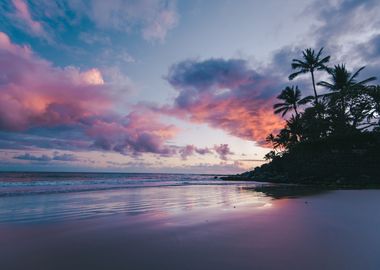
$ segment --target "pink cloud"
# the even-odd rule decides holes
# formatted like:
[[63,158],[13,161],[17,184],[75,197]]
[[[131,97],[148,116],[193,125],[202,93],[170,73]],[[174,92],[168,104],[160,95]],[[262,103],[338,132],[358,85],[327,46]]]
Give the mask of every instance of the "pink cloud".
[[277,77],[263,76],[248,67],[247,61],[235,59],[228,60],[220,59],[210,59],[203,61],[190,60],[181,62],[171,67],[166,80],[179,92],[173,106],[163,106],[158,111],[198,123],[206,123],[213,127],[222,129],[235,136],[265,145],[265,139],[267,135],[283,127],[283,122],[280,117],[274,115],[272,107],[281,82]]
[[166,144],[166,142],[174,137],[179,131],[175,126],[164,124],[158,121],[158,116],[149,111],[139,112],[135,111],[124,117],[104,120],[98,119],[90,125],[86,132],[89,136],[95,139],[93,146],[100,149],[117,152],[128,155],[137,155],[141,153],[151,153],[169,156],[175,154],[175,150]]
[[19,20],[23,25],[23,28],[35,35],[45,37],[46,39],[47,35],[41,23],[33,19],[26,2],[22,0],[12,0],[12,2],[16,10],[15,18]]
[[0,68],[2,72],[0,79],[0,130],[25,130],[37,126],[68,124],[76,122],[85,117],[101,114],[108,110],[112,102],[112,98],[99,70],[93,69],[82,71],[74,67],[60,68],[54,67],[48,62],[33,54],[30,48],[12,44],[6,34],[0,32]]
[[114,112],[113,108],[121,101],[118,90],[114,91],[112,83],[105,82],[101,72],[95,68],[83,71],[74,67],[58,68],[34,54],[29,47],[16,45],[12,43],[6,34],[0,32],[0,68],[3,72],[0,76],[0,131],[26,133],[32,129],[48,129],[60,138],[60,126],[73,130],[78,133],[81,140],[85,140],[95,148],[127,154],[136,155],[143,153],[151,153],[163,155],[173,155],[175,151],[165,143],[176,135],[178,130],[175,126],[162,124],[159,120],[158,115],[150,111],[136,106],[134,111],[125,116],[121,116]]

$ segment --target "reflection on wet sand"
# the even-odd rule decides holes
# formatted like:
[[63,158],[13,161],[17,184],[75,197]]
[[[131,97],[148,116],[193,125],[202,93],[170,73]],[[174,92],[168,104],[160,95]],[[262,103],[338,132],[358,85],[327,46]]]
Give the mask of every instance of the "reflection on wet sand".
[[263,185],[258,185],[254,187],[247,187],[243,188],[247,191],[250,191],[263,194],[268,197],[275,199],[294,198],[298,198],[308,196],[318,195],[324,193],[329,192],[329,190],[321,188],[314,186],[299,185],[285,184],[265,184]]
[[380,190],[353,190],[310,193],[301,192],[305,197],[288,199],[299,195],[284,193],[268,196],[263,192],[252,191],[245,186],[186,186],[182,187],[148,188],[127,190],[24,196],[1,198],[0,251],[1,269],[92,269],[219,269],[307,269],[311,270],[328,269],[380,269],[379,249],[380,237],[378,230],[380,223]]
[[0,219],[0,223],[32,223],[64,221],[96,217],[122,213],[127,215],[150,214],[164,213],[173,215],[194,210],[230,209],[246,205],[253,209],[267,204],[271,199],[261,193],[256,193],[248,192],[243,188],[248,185],[240,186],[212,185],[208,186],[204,185],[190,185],[179,187],[148,187],[118,190],[48,194],[43,194],[23,196],[13,196],[1,198]]

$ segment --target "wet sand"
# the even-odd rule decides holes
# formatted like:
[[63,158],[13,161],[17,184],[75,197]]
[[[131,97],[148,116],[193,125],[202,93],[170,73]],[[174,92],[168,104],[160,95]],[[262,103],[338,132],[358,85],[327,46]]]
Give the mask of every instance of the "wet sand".
[[[126,190],[40,195],[0,198],[0,242],[0,255],[1,269],[209,269],[380,269],[380,190],[341,190],[288,199],[274,199],[263,194],[239,187],[229,186],[222,187],[208,186],[201,187],[185,186],[181,187],[155,188],[136,190]],[[13,208],[13,217],[5,218],[4,207]],[[34,214],[28,216],[28,208],[24,205],[29,203],[29,210]],[[82,212],[81,205],[87,205]],[[83,215],[90,210],[91,215]]]

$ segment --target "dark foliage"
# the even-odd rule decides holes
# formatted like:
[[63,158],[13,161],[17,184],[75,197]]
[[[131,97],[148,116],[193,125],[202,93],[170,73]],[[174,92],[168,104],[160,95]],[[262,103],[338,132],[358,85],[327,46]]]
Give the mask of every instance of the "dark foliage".
[[284,182],[310,184],[316,183],[330,184],[379,184],[380,178],[379,172],[380,156],[380,132],[365,132],[363,133],[354,133],[343,135],[330,136],[322,139],[300,143],[294,146],[291,151],[287,151],[280,156],[274,156],[270,163],[262,165],[246,176],[254,177],[257,180],[276,182]]
[[[293,79],[304,73],[311,73],[314,97],[301,98],[301,91],[295,86],[285,88],[278,97],[280,103],[274,105],[274,113],[279,113],[284,117],[291,111],[292,115],[286,119],[285,127],[276,135],[270,134],[266,140],[274,147],[264,158],[270,162],[239,176],[246,178],[262,181],[314,184],[380,185],[380,85],[369,85],[377,78],[358,79],[363,67],[354,72],[349,72],[344,64],[336,65],[332,68],[326,66],[331,56],[321,57],[322,49],[316,54],[314,50],[308,49],[303,52],[303,60],[293,59],[292,68],[298,71],[290,75],[288,79]],[[315,83],[314,72],[318,71],[328,74],[329,80]],[[323,94],[317,95],[316,86],[322,87]]]

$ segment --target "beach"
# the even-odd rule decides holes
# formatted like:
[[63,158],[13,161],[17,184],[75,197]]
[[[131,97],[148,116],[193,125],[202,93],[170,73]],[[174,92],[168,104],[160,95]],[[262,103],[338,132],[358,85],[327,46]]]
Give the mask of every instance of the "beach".
[[380,0],[279,1],[275,0],[256,1],[206,0],[0,0],[0,179],[0,270],[380,270]]
[[[252,190],[256,183],[222,182],[210,176],[193,177],[182,182],[178,180],[188,176],[178,176],[176,185],[164,178],[166,184],[157,184],[152,174],[150,181],[154,184],[148,184],[145,178],[143,185],[130,187],[102,189],[93,188],[89,191],[80,190],[60,192],[30,192],[25,194],[6,192],[0,198],[0,253],[1,269],[291,269],[380,269],[380,235],[378,231],[380,224],[380,190],[349,190],[327,191],[301,196],[275,198]],[[27,187],[22,190],[30,190],[33,183]],[[43,189],[52,184],[49,180]]]

